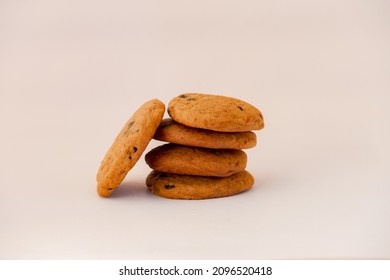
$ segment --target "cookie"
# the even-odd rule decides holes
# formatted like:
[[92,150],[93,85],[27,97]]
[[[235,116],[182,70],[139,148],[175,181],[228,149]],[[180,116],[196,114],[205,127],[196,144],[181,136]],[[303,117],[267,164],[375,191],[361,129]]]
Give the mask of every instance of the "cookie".
[[172,99],[168,105],[168,113],[172,119],[184,125],[192,127],[205,129],[224,132],[238,132],[255,130],[259,130],[264,127],[263,116],[261,112],[255,107],[248,103],[238,99],[219,95],[192,93],[186,93]]
[[156,195],[167,198],[178,199],[204,199],[231,196],[248,190],[254,185],[254,178],[249,172],[245,170],[230,176],[221,178],[183,175],[164,173],[153,170],[148,176],[146,180],[146,184],[149,190]]
[[162,121],[153,138],[157,140],[178,144],[190,146],[218,149],[247,149],[256,146],[257,142],[256,134],[250,131],[242,132],[220,132],[209,130],[189,127],[176,122],[172,118],[167,118]]
[[145,156],[146,163],[153,169],[162,172],[190,175],[226,177],[245,169],[247,162],[247,154],[241,150],[217,149],[211,149],[178,145],[174,144],[166,144],[155,148],[147,153]]
[[131,117],[126,123],[118,135],[103,159],[97,174],[97,191],[100,196],[107,197],[114,191],[123,180],[128,172],[135,164],[141,156],[154,134],[161,121],[165,111],[165,106],[161,101],[154,99],[143,104]]

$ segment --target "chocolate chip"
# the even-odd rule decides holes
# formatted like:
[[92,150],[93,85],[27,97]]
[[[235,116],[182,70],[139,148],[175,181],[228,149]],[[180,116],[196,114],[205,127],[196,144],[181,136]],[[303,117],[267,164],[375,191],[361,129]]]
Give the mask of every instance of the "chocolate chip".
[[196,99],[186,96],[188,95],[183,94],[177,97],[182,98],[184,98],[188,101],[192,101]]
[[236,107],[242,111],[244,111],[244,109],[240,106],[238,106]]
[[128,133],[130,129],[133,125],[135,122],[134,120],[128,123],[126,131],[123,133],[126,134]]
[[169,190],[175,188],[175,185],[171,184],[168,184],[163,187],[167,190]]
[[134,119],[133,121],[129,122],[127,129],[130,129],[133,125],[135,123]]
[[133,151],[134,153],[137,152],[138,148],[137,147],[133,147]]

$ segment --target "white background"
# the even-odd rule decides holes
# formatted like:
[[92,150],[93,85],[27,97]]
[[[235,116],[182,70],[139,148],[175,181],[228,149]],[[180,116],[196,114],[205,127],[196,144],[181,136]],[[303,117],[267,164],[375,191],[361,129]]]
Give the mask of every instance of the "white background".
[[[12,1],[0,0],[0,259],[390,259],[390,159],[390,81],[390,7],[388,1],[301,1],[91,1]],[[146,191],[144,181],[150,170],[142,158],[130,172],[120,188],[107,200],[96,195],[95,176],[101,160],[124,123],[141,104],[155,97],[167,104],[171,98],[186,92],[216,93],[243,99],[258,107],[264,114],[266,127],[257,133],[258,146],[248,151],[248,169],[257,180],[252,190],[230,198],[196,201],[170,200],[156,197]],[[151,141],[148,150],[163,142]]]

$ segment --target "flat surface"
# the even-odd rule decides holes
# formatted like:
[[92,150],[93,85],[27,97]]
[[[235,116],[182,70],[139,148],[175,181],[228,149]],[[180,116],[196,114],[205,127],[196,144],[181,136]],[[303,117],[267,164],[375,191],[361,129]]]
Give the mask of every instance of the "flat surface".
[[[324,259],[390,259],[390,148],[390,78],[390,7],[386,1],[114,1],[40,1],[0,1],[0,259]],[[124,123],[141,104],[155,97],[167,104],[171,98],[186,92],[216,93],[240,98],[260,108],[265,118],[265,129],[257,132],[258,145],[248,151],[248,168],[257,181],[251,191],[229,198],[198,201],[170,200],[156,197],[146,191],[144,181],[150,170],[142,158],[112,197],[107,199],[97,197],[95,177],[101,160]],[[162,143],[154,140],[148,150]]]

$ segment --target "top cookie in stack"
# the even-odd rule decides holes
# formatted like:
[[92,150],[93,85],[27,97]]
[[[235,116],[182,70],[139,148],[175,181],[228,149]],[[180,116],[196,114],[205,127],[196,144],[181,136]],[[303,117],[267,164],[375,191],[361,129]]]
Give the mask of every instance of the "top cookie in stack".
[[251,130],[261,130],[264,126],[262,113],[256,108],[248,103],[238,99],[219,95],[192,93],[186,93],[172,99],[168,106],[168,113],[172,119],[163,119],[153,138],[171,143],[152,149],[145,157],[146,162],[153,170],[149,175],[146,181],[147,186],[153,193],[163,197],[182,199],[201,199],[228,196],[242,192],[251,188],[254,182],[253,176],[245,170],[247,161],[246,154],[241,150],[254,147],[256,143],[256,134]]
[[172,99],[168,106],[168,113],[172,119],[184,125],[192,127],[206,129],[214,131],[227,132],[237,132],[263,129],[264,125],[262,113],[255,107],[248,103],[238,99],[219,95],[192,93],[187,94],[183,94]]

